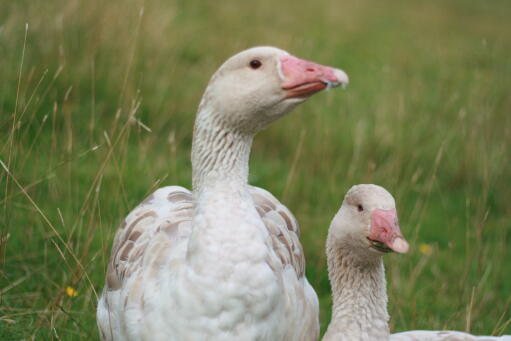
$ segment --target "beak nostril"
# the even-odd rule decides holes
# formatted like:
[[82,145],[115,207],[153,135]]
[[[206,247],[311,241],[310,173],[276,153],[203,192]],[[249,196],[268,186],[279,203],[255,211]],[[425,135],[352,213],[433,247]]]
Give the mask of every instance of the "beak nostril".
[[307,68],[306,71],[309,72],[314,72],[317,70],[314,68]]

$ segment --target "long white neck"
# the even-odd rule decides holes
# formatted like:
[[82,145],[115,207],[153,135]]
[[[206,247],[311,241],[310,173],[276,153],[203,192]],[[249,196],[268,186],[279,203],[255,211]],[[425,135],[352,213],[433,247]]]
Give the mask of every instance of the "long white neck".
[[327,243],[327,258],[329,275],[333,296],[332,318],[323,341],[377,341],[388,340],[389,334],[388,321],[386,285],[383,262],[381,257],[362,257],[345,245],[329,236]]
[[[253,204],[248,187],[248,162],[253,136],[224,125],[220,114],[202,109],[198,114],[195,127],[192,151],[193,184],[195,204],[192,233],[189,241],[188,256],[192,266],[199,272],[205,271],[204,276],[216,275],[223,276],[227,273],[231,273],[236,266],[243,263],[249,267],[265,259],[267,249],[265,243],[264,226]],[[212,271],[210,267],[218,267],[217,271]]]
[[194,130],[194,137],[192,149],[192,171],[193,191],[197,194],[214,186],[227,181],[231,183],[234,182],[241,186],[246,186],[248,179],[248,165],[253,136],[245,133],[241,133],[227,126],[223,123],[219,114],[207,110],[209,109],[201,109],[198,114]]

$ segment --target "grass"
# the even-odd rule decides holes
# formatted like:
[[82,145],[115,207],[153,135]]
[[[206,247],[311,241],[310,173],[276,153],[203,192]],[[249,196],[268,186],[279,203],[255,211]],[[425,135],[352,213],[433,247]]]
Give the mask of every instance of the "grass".
[[[378,183],[389,189],[397,199],[402,229],[413,246],[410,255],[386,257],[392,330],[396,331],[425,328],[466,330],[479,334],[511,334],[511,268],[509,264],[511,236],[511,146],[511,39],[510,6],[508,1],[459,0],[319,1],[202,2],[193,0],[33,1],[20,0],[0,2],[0,161],[0,332],[0,340],[98,340],[95,322],[96,295],[101,290],[113,234],[121,219],[148,193],[159,186],[175,184],[190,186],[190,145],[194,113],[208,78],[227,57],[246,47],[263,44],[279,46],[301,57],[344,68],[353,80],[348,90],[320,94],[262,133],[255,141],[251,163],[251,183],[269,189],[298,216],[307,260],[307,276],[320,296],[322,328],[328,324],[330,313],[329,287],[323,247],[330,219],[336,211],[346,190],[355,183]],[[78,295],[68,295],[68,286]]]

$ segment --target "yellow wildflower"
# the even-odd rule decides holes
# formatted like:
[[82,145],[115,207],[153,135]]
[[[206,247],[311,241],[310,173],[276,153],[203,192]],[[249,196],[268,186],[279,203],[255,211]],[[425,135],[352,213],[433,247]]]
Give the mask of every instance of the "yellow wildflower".
[[78,294],[78,292],[73,288],[69,286],[66,289],[66,294],[70,297],[76,297]]
[[430,256],[432,254],[433,250],[432,246],[424,243],[419,246],[419,251],[423,254],[427,256]]

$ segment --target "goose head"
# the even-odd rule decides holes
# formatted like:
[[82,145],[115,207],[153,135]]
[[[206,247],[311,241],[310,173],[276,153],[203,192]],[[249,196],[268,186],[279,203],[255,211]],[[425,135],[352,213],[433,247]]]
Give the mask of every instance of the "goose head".
[[382,187],[375,185],[362,184],[354,186],[348,191],[338,212],[332,221],[329,231],[329,240],[340,247],[347,248],[354,254],[364,258],[374,258],[390,252],[406,253],[410,247],[400,231],[394,197]]
[[203,112],[228,129],[253,134],[262,129],[271,122],[288,113],[297,105],[303,102],[322,89],[348,84],[348,77],[344,71],[300,59],[291,55],[285,51],[274,47],[254,47],[236,54],[227,60],[212,77],[205,92],[198,112]]

